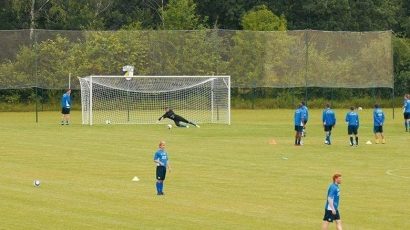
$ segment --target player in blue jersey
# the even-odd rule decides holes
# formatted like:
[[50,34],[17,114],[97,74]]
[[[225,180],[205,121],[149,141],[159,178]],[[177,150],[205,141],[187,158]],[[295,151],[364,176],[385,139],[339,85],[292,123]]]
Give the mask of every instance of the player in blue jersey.
[[406,94],[404,98],[403,112],[404,116],[404,121],[406,132],[410,132],[410,94]]
[[326,104],[326,107],[323,112],[322,116],[322,120],[325,133],[325,144],[330,145],[331,145],[331,138],[330,140],[331,135],[332,127],[333,129],[336,123],[336,119],[334,111],[330,108],[330,104]]
[[375,143],[378,144],[380,143],[380,139],[382,144],[385,144],[385,139],[383,133],[383,126],[385,118],[385,117],[384,113],[378,104],[377,103],[374,107],[373,116],[374,125]]
[[301,103],[299,104],[294,114],[294,123],[295,127],[294,130],[296,131],[295,138],[295,146],[299,146],[302,145],[301,139],[302,139],[303,126],[304,114]]
[[70,93],[71,95],[71,89],[68,89],[63,95],[61,99],[62,115],[61,125],[65,125],[63,124],[69,125],[70,119],[71,100]]
[[308,107],[307,107],[305,102],[303,100],[301,103],[302,106],[301,106],[303,114],[303,118],[304,118],[303,122],[303,126],[302,135],[304,137],[306,137],[306,125],[308,121],[309,116]]
[[[355,112],[355,108],[353,107],[351,107],[349,112],[346,114],[346,118],[345,120],[348,126],[348,134],[350,137],[350,145],[353,146],[358,146],[358,135],[359,121],[359,117],[357,112]],[[355,141],[354,143],[353,136],[355,137]]]
[[172,119],[177,127],[184,127],[189,128],[189,125],[187,124],[191,124],[197,127],[197,128],[201,128],[200,127],[199,125],[187,120],[181,116],[174,113],[172,109],[168,107],[165,108],[165,112],[158,120],[158,122],[165,118]]
[[339,208],[340,190],[339,185],[341,184],[342,180],[342,175],[339,173],[335,173],[332,178],[334,182],[330,185],[328,189],[326,202],[325,207],[325,212],[323,220],[322,228],[323,230],[327,230],[330,223],[334,221],[336,222],[336,229],[338,230],[342,230],[342,224],[339,212]]
[[155,152],[154,157],[154,161],[156,164],[156,179],[157,179],[156,183],[157,195],[164,195],[163,190],[164,182],[166,175],[167,169],[170,173],[171,170],[169,162],[168,154],[165,150],[165,141],[160,141],[159,145],[159,149]]

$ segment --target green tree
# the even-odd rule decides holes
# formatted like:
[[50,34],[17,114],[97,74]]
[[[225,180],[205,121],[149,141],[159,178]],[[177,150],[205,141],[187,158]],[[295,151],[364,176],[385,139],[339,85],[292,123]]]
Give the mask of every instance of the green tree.
[[[231,52],[231,59],[229,63],[229,70],[232,71],[231,75],[235,76],[235,83],[239,85],[257,87],[269,82],[272,83],[277,76],[272,70],[284,60],[287,52],[288,44],[291,40],[286,33],[272,32],[263,32],[237,31],[232,39],[234,46]],[[275,15],[265,6],[259,6],[244,14],[241,21],[245,30],[263,30],[268,31],[279,30],[286,31],[286,20]],[[281,56],[283,59],[279,60]]]
[[190,30],[199,29],[204,27],[199,17],[196,13],[196,5],[193,0],[170,0],[168,4],[165,8],[161,13],[163,17],[163,25],[164,29],[171,30]]
[[395,83],[395,89],[396,95],[402,95],[409,92],[410,84],[410,39],[406,38],[393,38],[394,52],[394,61]]
[[0,29],[5,30],[11,30],[18,29],[29,28],[30,22],[30,16],[29,18],[30,13],[31,1],[18,1],[8,0],[4,0],[0,2]]
[[132,28],[128,25],[134,24],[136,22],[140,24],[140,28],[149,29],[158,28],[161,20],[159,16],[161,4],[159,0],[144,0],[140,1],[118,0],[114,0],[109,10],[103,12],[104,23],[105,29],[110,30],[117,30],[125,27]]
[[284,16],[278,17],[264,5],[256,7],[247,13],[242,17],[241,24],[244,30],[267,31],[282,31],[286,30],[286,20]]
[[269,9],[277,15],[280,15],[285,12],[280,8],[285,4],[282,2],[289,2],[285,0],[274,1],[270,0],[226,0],[222,1],[218,0],[201,0],[197,1],[198,11],[201,15],[209,17],[209,26],[214,27],[215,25],[219,28],[236,30],[241,29],[241,20],[243,15],[250,10],[257,6],[264,5],[269,6]]

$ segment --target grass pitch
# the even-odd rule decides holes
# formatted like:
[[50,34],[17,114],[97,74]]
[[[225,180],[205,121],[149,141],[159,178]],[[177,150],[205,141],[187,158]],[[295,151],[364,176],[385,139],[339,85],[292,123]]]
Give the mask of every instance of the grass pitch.
[[[344,123],[345,110],[336,110],[338,122],[333,133],[333,146],[323,145],[324,135],[321,125],[321,110],[311,110],[307,136],[302,147],[294,147],[293,110],[232,111],[232,125],[202,125],[200,129],[166,129],[166,122],[160,125],[103,125],[90,127],[80,125],[80,112],[73,112],[73,124],[69,126],[59,126],[60,116],[59,112],[41,112],[38,124],[34,123],[34,113],[0,113],[0,202],[1,206],[0,229],[320,229],[322,220],[327,189],[333,173],[337,171],[343,174],[340,210],[344,229],[410,229],[410,203],[408,199],[410,192],[410,156],[408,148],[410,133],[404,133],[402,114],[396,112],[396,119],[392,120],[391,111],[385,110],[387,118],[385,129],[387,145],[365,145],[366,140],[373,141],[371,109],[360,111],[361,126],[359,130],[360,146],[354,149],[348,145],[347,129]],[[160,139],[166,140],[173,172],[167,174],[164,190],[165,196],[156,197],[155,184],[155,168],[152,157]],[[40,179],[42,183],[39,189],[33,186],[34,179]],[[134,176],[140,177],[139,183],[131,181]]]

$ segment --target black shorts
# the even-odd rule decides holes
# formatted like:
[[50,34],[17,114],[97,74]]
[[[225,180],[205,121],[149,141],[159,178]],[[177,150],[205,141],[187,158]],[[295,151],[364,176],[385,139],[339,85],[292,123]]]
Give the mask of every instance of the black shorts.
[[334,215],[333,215],[331,210],[325,210],[324,218],[323,219],[324,221],[333,222],[335,220],[340,220],[340,215],[338,210],[336,210],[336,214]]
[[410,119],[410,112],[404,112],[404,119]]
[[383,133],[383,126],[374,126],[374,133]]
[[156,179],[159,180],[165,180],[166,174],[166,167],[164,166],[157,166],[156,171]]
[[297,132],[302,132],[303,130],[303,126],[301,126],[295,125],[294,131],[295,130]]
[[332,130],[333,126],[334,125],[324,125],[324,131],[327,132]]
[[348,135],[353,135],[351,134],[357,135],[358,133],[358,126],[353,126],[349,125],[348,128]]
[[69,114],[70,114],[70,108],[67,108],[63,107],[62,110],[62,114],[66,114],[64,115]]

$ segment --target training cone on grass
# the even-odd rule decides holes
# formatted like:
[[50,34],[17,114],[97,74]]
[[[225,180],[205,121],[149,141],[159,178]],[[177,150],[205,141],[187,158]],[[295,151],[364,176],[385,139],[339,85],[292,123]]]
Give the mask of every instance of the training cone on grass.
[[269,144],[274,145],[275,145],[278,143],[274,140],[276,139],[271,139],[270,141],[269,139]]
[[366,143],[366,144],[371,145],[372,143],[369,139]]
[[141,180],[136,176],[133,176],[135,177],[131,180],[134,181],[136,182]]

